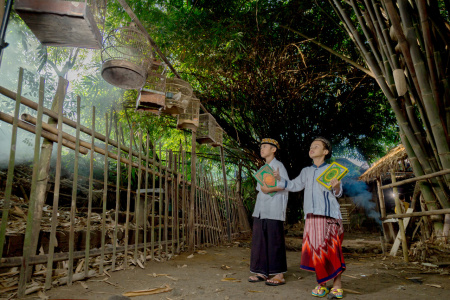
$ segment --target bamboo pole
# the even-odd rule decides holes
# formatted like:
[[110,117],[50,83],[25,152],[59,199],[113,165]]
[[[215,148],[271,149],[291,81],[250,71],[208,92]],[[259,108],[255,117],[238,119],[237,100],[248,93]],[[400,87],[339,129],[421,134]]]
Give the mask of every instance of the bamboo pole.
[[[158,220],[158,238],[159,244],[158,249],[158,253],[160,260],[162,257],[162,243],[161,245],[162,237],[162,212],[163,198],[164,200],[162,193],[162,162],[159,167],[159,187],[158,208],[158,213],[159,211]],[[160,159],[162,158],[161,153],[161,142],[159,145],[159,155]]]
[[220,146],[221,156],[222,167],[223,175],[224,188],[226,211],[227,218],[228,238],[228,242],[231,242],[231,226],[230,219],[229,215],[230,211],[228,196],[228,191],[226,173],[225,166],[224,155],[223,146]]
[[[20,120],[18,120],[17,126],[22,129],[32,133],[36,135],[36,127]],[[41,130],[40,136],[52,142],[57,142],[57,134],[53,134],[46,131]],[[14,121],[14,117],[2,112],[0,112],[0,120],[1,120],[12,125]],[[66,140],[63,140],[63,146],[64,146],[73,150],[75,149],[75,144]],[[86,154],[88,153],[87,149],[83,148],[79,150],[82,154]]]
[[51,222],[51,228],[49,242],[49,259],[47,265],[46,276],[44,288],[46,289],[50,289],[52,284],[53,262],[53,257],[55,245],[57,244],[56,235],[56,229],[58,221],[58,215],[59,195],[60,191],[61,171],[62,147],[62,134],[63,130],[62,127],[63,105],[60,105],[59,109],[58,130],[58,136],[57,153],[55,181],[54,193],[53,202]]
[[[89,253],[90,249],[91,219],[92,210],[93,192],[93,184],[94,162],[94,151],[95,150],[91,149],[90,156],[89,183],[88,206],[87,223],[86,234],[85,253],[86,251],[85,258],[85,265],[84,272],[86,277],[88,276],[89,268]],[[95,105],[92,108],[92,130],[95,131]],[[91,142],[93,146],[95,141],[95,136],[91,134]]]
[[[18,296],[22,298],[25,294],[28,275],[32,273],[29,269],[29,257],[33,254],[32,249],[32,228],[35,211],[37,177],[39,164],[40,150],[40,134],[42,130],[42,121],[44,97],[45,86],[45,82],[43,77],[40,78],[39,93],[39,105],[37,115],[37,121],[34,150],[33,169],[31,187],[29,202],[29,207],[27,217],[27,223],[24,236],[23,255],[23,263],[21,264],[18,287]],[[0,238],[4,238],[5,237],[3,229],[3,221],[8,221],[7,213],[9,210],[10,205],[7,201],[7,194],[5,190],[4,208],[8,208],[3,211],[2,222],[2,230]],[[21,96],[22,91],[23,73],[23,69],[20,69],[19,82],[19,86],[17,95]],[[15,120],[18,120],[18,107],[15,112]],[[11,141],[11,148],[14,143],[14,151],[15,149],[15,142]],[[9,166],[8,171],[13,170],[13,167]],[[12,136],[16,135],[13,130]],[[2,243],[0,248],[3,248],[3,241]]]
[[[126,214],[125,235],[125,249],[128,249],[129,229],[130,208],[131,196],[131,186],[132,168],[132,164],[129,164],[128,171],[128,180],[127,195]],[[129,150],[129,154],[128,158],[132,161],[132,147],[134,135],[132,126],[130,126],[130,133]],[[124,257],[124,269],[128,268],[128,255],[126,250]]]
[[182,173],[180,168],[181,164],[182,156],[182,147],[180,142],[179,153],[177,157],[177,174],[178,174],[176,186],[176,211],[175,215],[176,217],[176,245],[177,243],[176,253],[179,254],[180,252],[180,220],[179,215],[180,201],[181,203],[180,196],[181,198],[180,192],[181,188],[180,185],[182,178]]
[[381,189],[388,189],[394,187],[403,185],[408,183],[425,180],[428,179],[443,175],[448,174],[450,173],[450,169],[446,169],[437,172],[425,175],[412,178],[404,180],[387,185],[382,186]]
[[[168,220],[169,206],[169,189],[168,184],[169,176],[168,172],[165,172],[164,189],[165,193],[164,202],[164,240],[168,242],[168,230],[169,224]],[[167,166],[170,170],[171,162],[171,153],[166,151],[166,159],[168,156],[168,162]],[[168,245],[166,242],[165,247],[165,251],[167,257],[168,254]]]
[[104,273],[104,263],[105,257],[104,252],[106,232],[105,220],[106,218],[106,210],[108,187],[108,140],[109,136],[108,119],[108,115],[109,114],[105,113],[105,134],[106,132],[105,146],[104,167],[104,185],[103,189],[102,222],[101,220],[102,225],[102,229],[101,246],[102,250],[99,271],[99,273],[102,274]]
[[[147,259],[147,237],[148,211],[149,213],[148,206],[148,175],[149,173],[148,168],[149,162],[148,162],[150,138],[149,140],[149,133],[147,130],[146,141],[146,148],[145,146],[146,155],[147,159],[145,159],[146,164],[145,177],[145,183],[144,204],[144,218],[143,222],[144,222],[143,226],[144,234],[144,251],[143,249],[144,255],[144,266],[146,263]],[[152,212],[153,214],[153,209]]]
[[428,216],[439,215],[448,214],[450,213],[450,209],[439,209],[437,210],[433,210],[417,212],[409,213],[395,214],[387,215],[385,219],[396,218],[400,219],[414,217]]
[[[404,261],[407,262],[409,261],[407,244],[403,219],[399,219],[398,221],[400,233],[402,241],[402,246]],[[398,197],[398,192],[396,187],[393,188],[395,202],[396,204],[397,211],[402,211],[400,201]],[[395,173],[395,169],[391,169],[391,177],[393,184],[396,180]]]
[[1,225],[0,230],[0,259],[3,254],[3,250],[6,238],[6,229],[8,222],[8,216],[11,205],[10,199],[11,199],[13,181],[14,179],[14,172],[16,152],[17,134],[18,123],[18,119],[20,108],[20,98],[22,93],[23,75],[23,68],[19,69],[18,87],[17,100],[16,98],[12,128],[11,139],[10,152],[5,191],[4,201],[3,208]]
[[[156,181],[155,174],[154,172],[152,175],[152,200],[151,204],[152,210],[151,208],[152,213],[151,220],[151,257],[153,261],[154,259],[154,252],[155,232],[155,189],[156,189],[155,185]],[[153,160],[156,156],[155,141],[153,144],[154,146],[152,151],[153,153]],[[156,167],[152,165],[152,169]]]
[[[186,187],[185,180],[182,180],[182,225],[183,223],[182,230],[182,237],[186,239],[186,232],[185,230],[187,225],[186,210]],[[182,156],[182,170],[183,178],[181,179],[186,179],[187,177],[185,165],[186,165],[186,154],[184,150],[183,149]]]
[[192,129],[191,146],[191,189],[189,207],[189,216],[188,223],[189,221],[188,232],[189,242],[188,247],[188,251],[192,253],[194,250],[194,245],[195,241],[194,232],[195,204],[196,182],[196,136],[197,132],[196,129]]
[[75,222],[75,215],[77,195],[78,185],[78,168],[79,154],[80,142],[79,144],[80,136],[80,123],[81,111],[80,113],[81,100],[80,96],[77,96],[77,117],[76,140],[74,158],[74,170],[73,179],[72,196],[70,214],[70,221],[69,244],[69,252],[68,275],[68,286],[72,285],[73,271],[74,265],[74,250],[75,240],[74,242],[75,234],[74,230]]
[[[21,266],[24,260],[24,257],[13,257],[9,258],[2,258],[0,262],[2,267],[14,267]],[[29,263],[31,265],[42,264],[48,262],[48,254],[41,255],[36,255],[30,256]],[[68,253],[67,252],[63,253],[55,253],[53,257],[53,262],[59,262],[63,261],[68,260]],[[84,258],[86,252],[82,251],[75,251],[74,254],[74,259]],[[90,257],[97,257],[101,255],[101,249],[95,249],[90,252]],[[113,248],[108,246],[105,250],[105,255],[112,254]],[[126,251],[124,246],[117,246],[117,252]],[[127,250],[134,250],[135,245],[129,245]],[[138,245],[138,249],[143,249],[143,243]],[[95,270],[91,270],[91,272]]]
[[[121,166],[121,147],[117,147],[117,155],[118,159],[117,161],[116,190],[115,217],[114,234],[113,232],[114,238],[113,242],[112,263],[112,271],[115,271],[116,260],[117,240],[117,234],[119,221],[118,220],[119,216],[120,202],[120,188]],[[122,136],[122,132],[120,124],[119,125],[116,118],[115,120],[115,132],[117,140],[120,142],[120,137]]]
[[[36,185],[36,198],[31,239],[31,253],[35,253],[37,249],[39,235],[43,208],[46,198],[48,179],[48,174],[50,166],[50,163],[53,146],[53,142],[45,138],[41,146],[39,168]],[[69,82],[65,79],[59,76],[56,93],[53,100],[52,110],[57,117],[59,109],[63,104]],[[57,120],[49,117],[48,124],[53,125],[57,124]],[[31,277],[31,273],[27,274],[29,280]],[[23,103],[24,98],[21,98],[21,103]]]
[[[382,189],[381,190],[382,184],[381,177],[377,177],[377,190],[379,202],[380,212],[381,218],[385,218],[386,216],[386,212],[384,195]],[[392,223],[382,223],[384,236],[387,241],[393,241],[396,237],[394,232]],[[386,229],[387,226],[387,231]]]
[[[138,258],[137,245],[139,241],[139,229],[140,207],[141,183],[142,171],[140,167],[138,170],[138,184],[137,188],[138,192],[135,196],[135,244],[136,246],[134,254],[134,259],[136,263]],[[142,161],[141,160],[141,155],[142,135],[142,131],[138,131],[139,139],[139,145],[138,149],[139,153],[138,161],[138,165],[141,166]]]

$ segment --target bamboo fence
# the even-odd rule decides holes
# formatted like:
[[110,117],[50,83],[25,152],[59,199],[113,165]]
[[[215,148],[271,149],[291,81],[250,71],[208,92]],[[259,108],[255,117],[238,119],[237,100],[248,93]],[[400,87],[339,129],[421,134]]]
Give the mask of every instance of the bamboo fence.
[[[190,170],[188,156],[195,163],[195,150],[191,156],[182,147],[175,153],[153,142],[154,148],[150,149],[149,134],[129,127],[129,145],[124,145],[124,129],[116,119],[96,116],[94,106],[91,129],[80,125],[80,97],[77,98],[77,122],[63,117],[62,101],[56,111],[43,108],[44,79],[40,81],[39,104],[22,96],[23,69],[20,69],[17,94],[0,86],[0,93],[14,101],[16,105],[13,117],[0,112],[0,120],[12,124],[11,150],[4,199],[0,204],[2,208],[0,243],[0,297],[19,297],[57,285],[66,284],[71,285],[74,281],[86,279],[113,270],[127,269],[131,264],[144,268],[147,260],[165,261],[187,248],[198,249],[208,246],[216,246],[250,230],[238,191],[227,185],[225,176],[216,178],[197,164]],[[28,203],[18,203],[12,194],[17,142],[17,127],[35,133],[36,138],[30,196]],[[53,204],[49,207],[36,193],[39,169],[42,158],[41,136],[49,143],[57,142],[55,177],[53,192]],[[68,181],[61,176],[63,147],[75,152],[70,211],[59,206],[61,185]],[[79,189],[79,154],[89,154],[89,180],[87,209],[77,196]],[[94,178],[94,153],[102,155],[104,160],[103,179]],[[93,207],[95,195],[94,185],[103,184],[101,195],[101,207]],[[38,111],[36,118],[26,114],[19,117],[20,104]],[[107,165],[116,160],[116,183],[108,181],[111,170]],[[23,245],[18,254],[8,252],[9,247],[18,241]],[[132,171],[138,174],[137,191],[132,190]],[[57,126],[42,122],[43,113],[54,119]],[[100,122],[104,122],[105,135],[95,131]],[[63,130],[68,126],[77,129],[74,137]],[[90,141],[80,140],[80,131],[89,134]],[[33,245],[33,236],[38,226],[39,242]],[[138,139],[139,149],[132,149],[135,135]],[[126,167],[127,179],[123,180],[120,175]],[[95,146],[97,141],[104,142],[104,148]],[[164,152],[167,159],[158,161]],[[192,176],[193,182],[187,181],[188,175]],[[126,197],[121,192],[126,190]],[[188,244],[192,237],[193,244]]]

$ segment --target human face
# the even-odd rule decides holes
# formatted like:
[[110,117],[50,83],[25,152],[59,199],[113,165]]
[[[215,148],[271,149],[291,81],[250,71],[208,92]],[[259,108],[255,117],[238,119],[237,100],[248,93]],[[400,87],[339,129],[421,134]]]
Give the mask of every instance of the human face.
[[277,148],[269,144],[262,144],[260,148],[260,153],[261,157],[265,159],[269,157],[275,153],[276,149]]
[[325,158],[325,157],[329,152],[329,151],[325,149],[323,142],[319,141],[313,141],[310,147],[309,155],[311,159],[320,158]]

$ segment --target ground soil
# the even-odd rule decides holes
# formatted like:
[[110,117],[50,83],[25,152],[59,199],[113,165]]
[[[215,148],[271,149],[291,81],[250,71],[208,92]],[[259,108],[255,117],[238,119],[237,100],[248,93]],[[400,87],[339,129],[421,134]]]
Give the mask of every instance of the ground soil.
[[[274,287],[265,285],[264,282],[248,283],[251,240],[242,240],[218,247],[201,249],[193,254],[184,252],[165,262],[148,261],[144,270],[138,266],[125,270],[109,273],[111,277],[104,275],[82,282],[76,282],[71,286],[62,286],[53,288],[44,294],[51,299],[107,299],[111,296],[131,291],[152,289],[167,285],[173,290],[155,295],[139,296],[132,299],[285,299],[306,298],[313,299],[311,292],[316,283],[315,273],[299,270],[301,237],[287,237],[286,243],[288,250],[287,257],[288,271],[285,275],[286,285]],[[450,299],[450,268],[426,267],[419,262],[405,263],[401,257],[384,256],[381,252],[379,235],[347,234],[343,246],[347,268],[342,277],[345,299]],[[39,298],[37,294],[27,296],[27,299]]]

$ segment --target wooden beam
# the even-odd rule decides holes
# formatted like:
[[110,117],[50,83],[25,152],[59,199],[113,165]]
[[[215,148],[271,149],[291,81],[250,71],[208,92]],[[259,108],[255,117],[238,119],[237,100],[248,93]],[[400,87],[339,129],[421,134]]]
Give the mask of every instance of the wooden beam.
[[417,177],[408,179],[390,184],[388,185],[382,186],[381,189],[386,189],[391,188],[413,182],[417,181],[424,180],[444,175],[450,173],[450,169],[445,169],[438,172],[433,173]]
[[409,213],[399,214],[394,214],[388,215],[387,214],[386,219],[393,218],[397,218],[399,219],[412,217],[425,216],[437,215],[448,214],[450,213],[450,209],[441,209],[437,210],[434,210],[418,212]]

